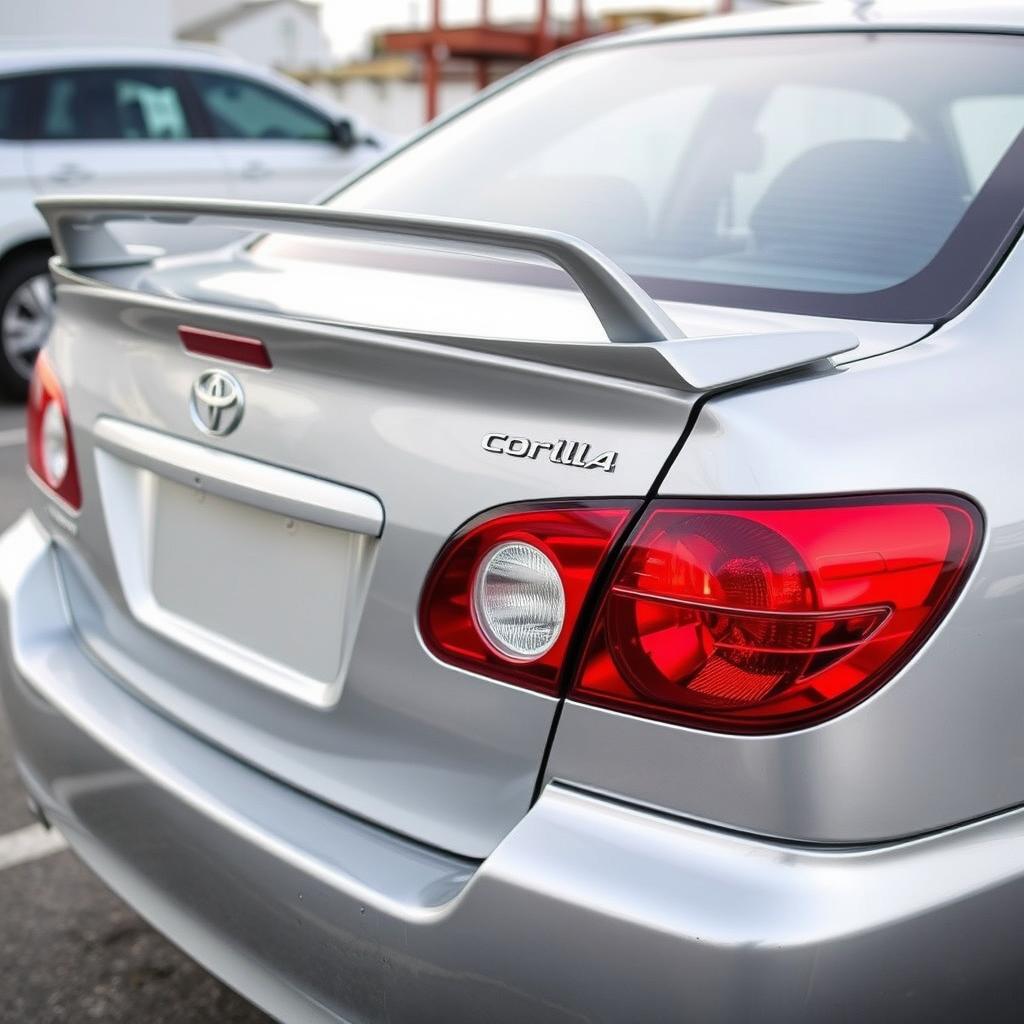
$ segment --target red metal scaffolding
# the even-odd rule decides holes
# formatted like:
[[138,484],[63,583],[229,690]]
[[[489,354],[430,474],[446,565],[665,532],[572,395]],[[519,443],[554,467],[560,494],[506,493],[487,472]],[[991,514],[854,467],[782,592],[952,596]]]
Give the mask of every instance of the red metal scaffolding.
[[476,66],[477,83],[482,89],[490,82],[490,66],[494,61],[525,63],[543,56],[555,49],[583,39],[592,34],[587,23],[584,0],[576,0],[574,21],[568,30],[552,25],[548,0],[538,0],[538,16],[534,25],[523,27],[496,26],[490,21],[490,0],[481,0],[481,16],[479,24],[461,27],[444,27],[442,20],[441,0],[432,0],[431,25],[426,31],[399,31],[386,33],[382,40],[385,50],[413,52],[422,55],[427,119],[432,120],[439,111],[438,98],[441,68],[445,60],[452,58],[473,60]]

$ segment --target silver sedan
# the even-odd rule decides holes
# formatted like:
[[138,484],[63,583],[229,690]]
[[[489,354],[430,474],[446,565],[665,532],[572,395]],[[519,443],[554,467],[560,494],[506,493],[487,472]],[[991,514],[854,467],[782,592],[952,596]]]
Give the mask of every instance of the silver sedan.
[[[1016,642],[1024,619],[1024,494],[1019,473],[1024,115],[1024,20],[1018,8],[975,5],[956,11],[823,8],[768,21],[729,19],[606,39],[547,59],[387,156],[322,206],[64,195],[38,203],[54,235],[57,317],[28,398],[33,507],[0,541],[0,672],[25,784],[38,812],[108,884],[181,947],[270,1013],[286,1021],[718,1021],[1014,1019],[1024,987],[1018,937],[1024,898],[1024,700]],[[119,242],[120,223],[237,229],[240,243],[212,254],[164,256]]]

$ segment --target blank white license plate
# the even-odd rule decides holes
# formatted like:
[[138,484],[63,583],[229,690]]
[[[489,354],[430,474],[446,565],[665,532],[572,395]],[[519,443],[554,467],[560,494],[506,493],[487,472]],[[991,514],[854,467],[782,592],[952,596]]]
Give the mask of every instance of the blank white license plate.
[[306,677],[328,683],[336,678],[340,670],[353,570],[361,537],[341,530],[297,520],[201,492],[157,476],[155,487],[151,574],[152,595],[157,606],[217,638],[266,658]]

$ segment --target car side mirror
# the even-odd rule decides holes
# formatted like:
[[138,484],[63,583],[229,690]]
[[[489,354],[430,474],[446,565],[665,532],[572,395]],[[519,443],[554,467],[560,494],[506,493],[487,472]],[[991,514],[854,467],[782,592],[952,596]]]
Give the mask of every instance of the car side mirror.
[[364,145],[374,148],[381,148],[382,144],[379,139],[371,135],[366,135],[361,137],[357,134],[355,126],[350,118],[341,118],[334,125],[334,135],[337,145],[344,150],[350,150],[359,145]]
[[353,149],[359,142],[353,122],[348,118],[342,118],[334,123],[334,134],[335,140],[340,148],[347,150]]

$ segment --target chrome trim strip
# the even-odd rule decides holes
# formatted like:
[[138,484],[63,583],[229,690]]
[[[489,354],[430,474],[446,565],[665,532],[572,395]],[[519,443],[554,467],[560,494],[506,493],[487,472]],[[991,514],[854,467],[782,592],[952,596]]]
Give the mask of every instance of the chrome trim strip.
[[384,524],[384,509],[380,501],[370,493],[222,451],[108,417],[102,417],[96,423],[93,431],[98,445],[123,460],[184,485],[285,516],[372,537],[380,537]]

